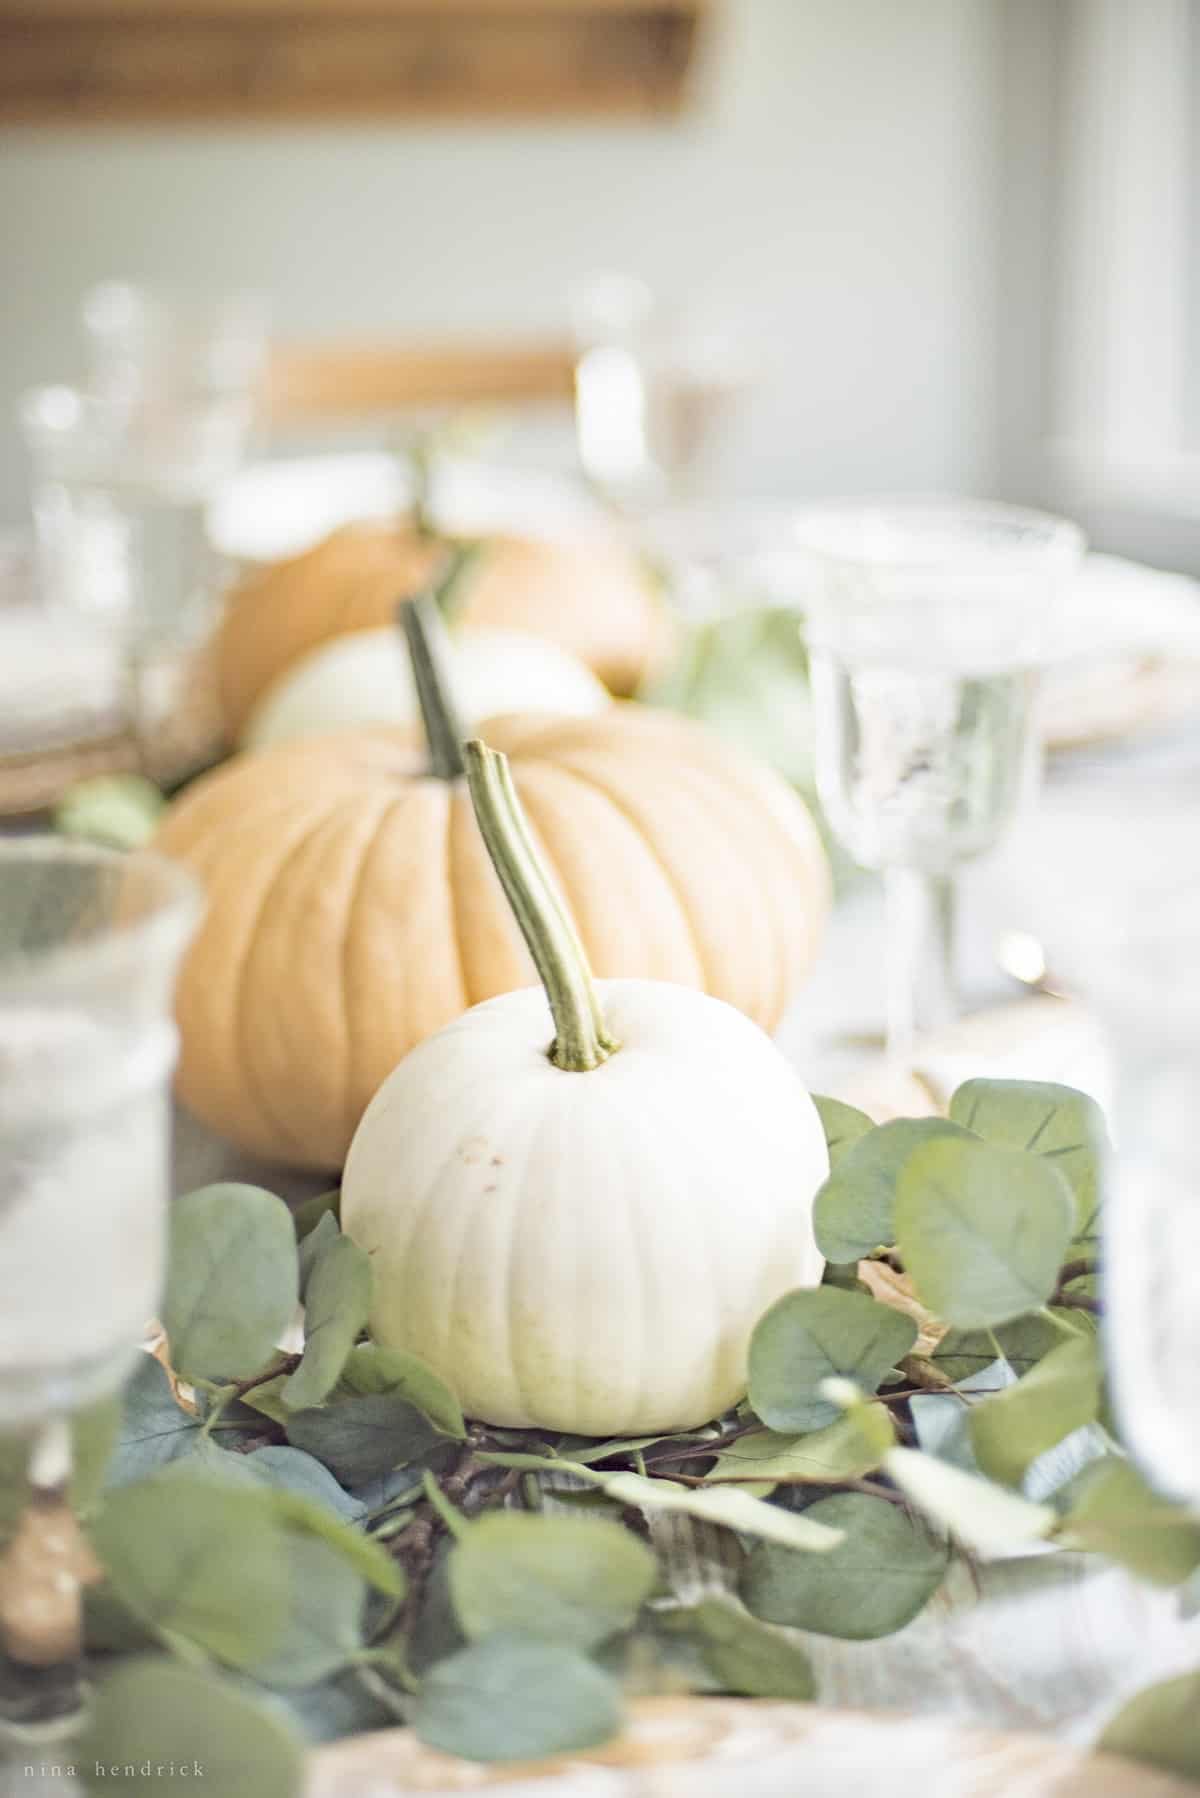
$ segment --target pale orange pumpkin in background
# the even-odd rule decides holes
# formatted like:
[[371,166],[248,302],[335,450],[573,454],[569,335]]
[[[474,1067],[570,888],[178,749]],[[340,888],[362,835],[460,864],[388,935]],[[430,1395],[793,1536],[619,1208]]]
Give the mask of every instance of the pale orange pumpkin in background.
[[[255,702],[283,671],[330,638],[392,623],[398,600],[416,593],[433,579],[446,554],[446,540],[420,534],[409,524],[365,523],[343,527],[301,554],[253,573],[232,589],[228,599],[217,642],[218,676],[226,728],[232,741],[238,737]],[[487,537],[456,594],[454,622],[463,629],[505,629],[554,641],[588,666],[614,694],[630,694],[661,657],[671,636],[668,616],[636,556],[619,540],[605,536],[563,541],[500,535]]]
[[[478,834],[465,782],[430,775],[425,754],[402,732],[381,728],[245,754],[197,782],[170,806],[154,845],[192,867],[207,891],[208,910],[183,968],[176,999],[182,1042],[178,1084],[183,1101],[212,1128],[254,1154],[310,1168],[340,1168],[352,1133],[375,1091],[409,1048],[480,1000],[533,983],[532,965]],[[814,958],[829,906],[831,880],[819,836],[802,802],[776,777],[688,720],[628,704],[587,719],[493,719],[480,734],[510,757],[519,796],[598,976],[640,976],[682,983],[730,1002],[770,1031],[775,1026]]]

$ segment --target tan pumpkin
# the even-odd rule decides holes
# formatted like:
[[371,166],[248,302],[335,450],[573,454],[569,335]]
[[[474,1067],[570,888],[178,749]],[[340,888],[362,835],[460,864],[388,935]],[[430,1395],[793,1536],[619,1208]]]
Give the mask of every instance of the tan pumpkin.
[[[429,774],[427,757],[400,731],[377,729],[240,755],[195,784],[171,806],[154,841],[194,870],[207,890],[208,910],[183,969],[176,1001],[182,1041],[178,1088],[186,1104],[214,1129],[257,1155],[315,1168],[339,1167],[359,1118],[380,1084],[410,1047],[479,1001],[534,982],[532,965],[477,831],[465,780]],[[774,1027],[813,959],[829,903],[829,874],[818,834],[804,806],[781,781],[688,720],[633,705],[617,705],[594,717],[557,720],[512,717],[488,722],[483,735],[509,756],[522,803],[598,976],[643,976],[677,982],[726,999],[768,1029]]]
[[[410,526],[377,523],[343,527],[303,553],[254,573],[234,588],[228,600],[218,639],[218,668],[222,707],[231,741],[239,737],[254,703],[278,676],[321,643],[344,634],[390,624],[398,600],[428,584],[446,553],[444,541],[420,535]],[[558,542],[499,535],[487,539],[476,561],[464,574],[454,622],[463,628],[512,630],[556,642],[589,667],[616,694],[630,694],[661,655],[668,636],[668,617],[632,552],[612,537]]]

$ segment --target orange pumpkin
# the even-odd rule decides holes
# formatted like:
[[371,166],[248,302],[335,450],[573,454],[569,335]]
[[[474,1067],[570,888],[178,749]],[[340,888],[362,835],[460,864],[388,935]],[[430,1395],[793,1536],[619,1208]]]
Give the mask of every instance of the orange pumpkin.
[[[315,1168],[337,1168],[368,1100],[409,1048],[480,1000],[533,983],[533,969],[477,830],[464,780],[435,776],[405,733],[381,728],[240,755],[191,787],[168,810],[155,846],[192,867],[207,891],[208,911],[184,966],[176,999],[182,1042],[178,1087],[185,1102],[214,1129],[257,1155]],[[784,783],[690,721],[630,704],[591,717],[562,720],[509,717],[484,726],[486,740],[509,756],[520,799],[598,975],[653,977],[705,990],[773,1029],[814,957],[829,902],[829,873],[818,835],[804,806]]]
[[[445,554],[446,544],[406,525],[363,524],[344,527],[301,554],[254,573],[230,594],[218,638],[218,672],[225,723],[231,739],[237,739],[255,702],[278,675],[327,639],[391,623],[398,600],[427,585]],[[663,651],[668,633],[667,618],[643,570],[626,547],[610,537],[567,542],[494,535],[487,539],[456,594],[455,622],[465,629],[506,629],[555,641],[590,667],[613,692],[630,694]]]

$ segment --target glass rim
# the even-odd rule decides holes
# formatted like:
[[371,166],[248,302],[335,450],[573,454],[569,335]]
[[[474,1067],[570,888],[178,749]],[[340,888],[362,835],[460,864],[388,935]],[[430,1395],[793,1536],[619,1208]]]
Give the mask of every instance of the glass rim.
[[[1043,572],[1077,566],[1087,548],[1086,534],[1074,520],[1036,508],[943,493],[885,493],[876,495],[832,497],[792,507],[790,550],[806,560],[825,567],[901,578],[928,576],[951,581],[967,575],[1004,575],[1018,569]],[[824,546],[809,532],[819,523],[843,522],[858,517],[944,519],[968,524],[972,521],[1037,533],[1040,540],[1021,548],[1016,543],[1001,550],[961,544],[945,557],[931,559],[927,553],[908,555]]]
[[171,951],[186,941],[202,915],[205,896],[195,876],[180,863],[152,849],[123,850],[90,843],[74,842],[45,833],[0,840],[0,912],[3,908],[3,885],[6,869],[23,864],[91,866],[98,869],[147,871],[159,886],[146,909],[127,920],[109,920],[95,936],[78,941],[64,941],[36,954],[0,964],[0,1003],[11,993],[29,994],[30,988],[44,984],[55,987],[78,980],[81,985],[112,973],[133,956],[140,962]]

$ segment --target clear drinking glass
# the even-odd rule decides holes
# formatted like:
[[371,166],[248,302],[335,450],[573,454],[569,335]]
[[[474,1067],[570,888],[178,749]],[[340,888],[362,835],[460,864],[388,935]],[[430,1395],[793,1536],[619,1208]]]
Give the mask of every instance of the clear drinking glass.
[[195,635],[206,620],[220,586],[221,566],[208,531],[209,504],[234,467],[224,443],[209,441],[204,418],[174,421],[171,430],[144,434],[139,423],[92,395],[66,386],[40,388],[26,395],[20,412],[33,467],[33,504],[40,585],[50,606],[101,627],[128,646],[181,642]]
[[1154,1482],[1182,1500],[1200,1504],[1200,1307],[1195,1293],[1200,1257],[1200,926],[1200,742],[1174,743],[1168,751],[1115,766],[1111,758],[1077,768],[1068,781],[1049,790],[1043,812],[1022,835],[1023,857],[1032,874],[1010,901],[1013,917],[1035,930],[1057,979],[1083,998],[1103,1031],[1107,1050],[1113,1152],[1105,1185],[1102,1274],[1109,1378],[1124,1437]]
[[595,274],[576,284],[569,299],[578,355],[575,373],[576,442],[585,475],[611,503],[638,512],[680,495],[696,481],[706,454],[748,383],[749,371],[726,334],[699,326],[695,320],[672,316],[642,280],[622,273]]
[[81,312],[87,351],[87,392],[137,426],[141,435],[161,439],[185,424],[193,440],[201,423],[209,458],[237,466],[255,422],[267,347],[267,306],[263,296],[249,291],[226,293],[175,292],[112,280],[93,287],[85,294]]
[[31,1431],[119,1386],[158,1307],[163,1270],[169,1175],[169,1080],[177,1049],[170,1001],[177,965],[201,913],[199,890],[187,872],[150,852],[131,855],[34,837],[0,842],[0,1431]]
[[857,863],[884,874],[889,915],[888,1052],[906,1062],[918,1035],[945,1024],[954,1014],[953,942],[954,878],[958,864],[994,846],[1032,786],[1039,750],[1035,720],[1036,671],[1048,609],[1081,558],[1085,540],[1076,526],[1063,520],[1008,506],[953,500],[902,499],[824,504],[797,515],[795,532],[806,590],[818,791],[832,830]]

